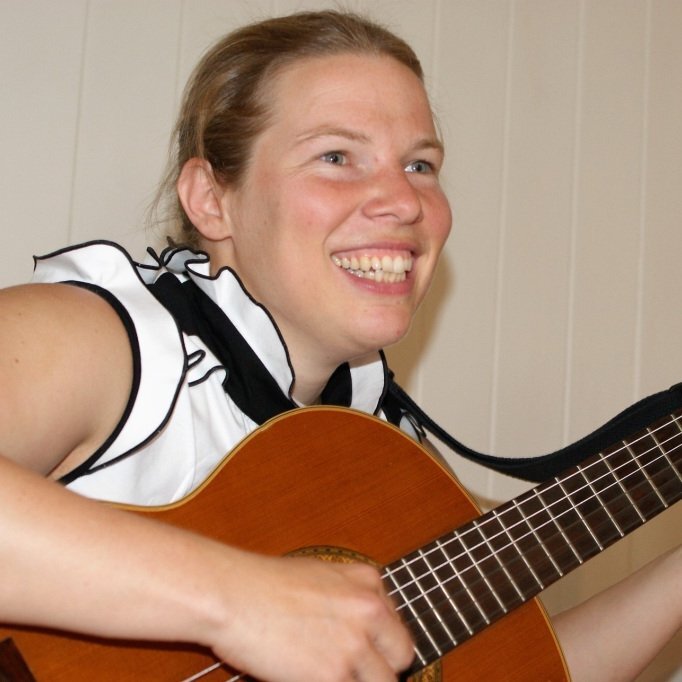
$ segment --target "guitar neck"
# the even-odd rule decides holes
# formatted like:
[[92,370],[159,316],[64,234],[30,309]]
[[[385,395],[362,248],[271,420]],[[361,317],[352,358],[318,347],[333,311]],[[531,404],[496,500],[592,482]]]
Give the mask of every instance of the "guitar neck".
[[430,664],[507,613],[535,596],[557,580],[678,501],[682,495],[682,411],[678,411],[565,472],[387,566],[384,572],[384,581],[413,634],[417,655],[413,671]]

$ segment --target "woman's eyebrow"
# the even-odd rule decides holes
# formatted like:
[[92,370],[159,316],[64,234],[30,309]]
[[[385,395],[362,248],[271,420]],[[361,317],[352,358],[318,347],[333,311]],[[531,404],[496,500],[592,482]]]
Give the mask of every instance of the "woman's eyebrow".
[[323,125],[304,132],[296,137],[297,144],[323,137],[338,137],[345,138],[351,141],[365,142],[369,142],[370,138],[366,134],[348,128],[332,126],[327,126]]
[[[363,133],[349,128],[323,125],[304,132],[296,137],[296,145],[320,138],[327,137],[337,137],[344,138],[350,141],[367,143],[371,141],[370,137]],[[412,147],[415,151],[432,149],[444,155],[444,145],[438,138],[432,137],[426,137],[418,140]]]
[[445,151],[444,145],[439,139],[435,138],[428,137],[420,140],[414,145],[414,150],[434,150],[438,151],[443,156]]

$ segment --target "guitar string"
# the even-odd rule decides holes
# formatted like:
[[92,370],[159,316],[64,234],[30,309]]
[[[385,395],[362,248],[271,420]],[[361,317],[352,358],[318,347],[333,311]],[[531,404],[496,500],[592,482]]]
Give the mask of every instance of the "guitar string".
[[[431,607],[418,613],[415,609],[411,609],[413,615],[404,617],[407,623],[419,621],[421,617],[431,612],[435,609],[444,604],[448,604],[452,607],[453,595],[448,595],[443,588],[447,583],[460,579],[462,574],[471,569],[475,568],[485,560],[494,557],[504,549],[515,546],[513,542],[491,553],[484,558],[473,561],[472,565],[444,580],[442,580],[434,586],[425,590],[420,587],[420,593],[413,598],[405,600],[397,609],[399,611],[413,604],[435,590],[441,589],[446,598],[431,604]],[[646,486],[648,492],[642,498],[642,500],[657,497],[656,491],[653,489],[648,481],[644,480],[638,486]],[[517,548],[517,553],[512,561],[508,562],[505,566],[513,570],[513,564],[521,565],[524,562],[523,555],[519,554]],[[465,584],[474,589],[485,582],[482,576],[477,575],[474,580]],[[444,562],[444,563],[419,577],[420,578],[431,574],[440,568],[450,566],[451,562]],[[487,577],[491,577],[504,571],[504,567],[500,566],[487,573]],[[568,529],[577,525],[584,525],[581,518],[567,526]],[[597,510],[594,512],[589,512],[583,517],[588,519],[603,510]],[[539,528],[550,525],[555,525],[553,519],[543,524]],[[517,539],[517,542],[525,537],[529,537],[533,533],[531,532]],[[605,521],[602,527],[609,525],[613,526],[610,521]],[[474,600],[473,605],[480,609],[480,605]],[[538,592],[542,591],[545,586],[538,582],[538,584],[542,588]],[[416,583],[415,579],[406,584],[406,585]],[[465,552],[459,556],[466,556]],[[546,549],[545,547],[545,552],[550,556]],[[559,577],[563,576],[559,571]],[[600,526],[596,523],[595,528]],[[395,590],[390,594],[395,594]],[[531,597],[523,600],[527,601]],[[568,510],[568,513],[573,510]]]
[[[210,673],[221,668],[224,662],[217,662],[197,672],[191,676],[178,682],[195,682]],[[239,680],[244,678],[243,674],[240,674],[226,681],[227,682],[237,682]]]
[[[490,541],[500,537],[505,538],[509,537],[509,531],[525,524],[527,520],[531,520],[535,516],[544,512],[553,506],[567,500],[572,504],[571,508],[556,515],[554,518],[558,519],[565,514],[573,512],[577,506],[572,503],[569,495],[566,495],[562,498],[558,499],[538,511],[532,513],[520,521],[509,526],[508,528],[503,526],[503,530],[487,538]],[[438,552],[449,544],[461,540],[466,534],[483,528],[485,524],[479,524],[478,526],[467,530],[460,534],[455,531],[452,533],[452,537],[435,548],[424,552],[410,562],[405,562],[393,569],[386,567],[383,573],[383,577],[388,577],[402,568],[418,561],[432,553]],[[482,547],[486,546],[486,542],[481,542],[471,547],[452,557],[448,557],[448,560],[436,566],[431,570],[418,576],[402,585],[408,587],[416,582],[420,579],[432,574],[440,568],[452,565],[458,559],[465,557],[471,552],[475,551]],[[480,562],[495,556],[505,549],[510,548],[514,546],[514,542],[511,543],[491,552],[480,559]],[[577,504],[578,506],[592,500],[599,498],[599,495],[590,491],[589,496]],[[550,520],[537,526],[534,530],[538,530],[549,525],[555,525],[551,517]],[[516,538],[516,543],[533,535],[532,531],[527,533]],[[599,492],[602,494],[614,486],[618,486],[618,481],[615,481]],[[631,476],[642,473],[639,470],[626,475],[620,479],[624,480]],[[678,444],[667,452],[672,452],[682,446],[682,444]],[[667,455],[662,453],[661,455],[649,463],[653,463]],[[487,520],[488,523],[501,518],[501,514],[498,515],[492,519]],[[465,569],[465,571],[476,567],[475,564]],[[590,486],[586,485],[579,490],[583,491]],[[615,469],[625,467],[629,462]],[[391,595],[395,594],[396,590],[389,593]],[[609,475],[606,473],[601,479]],[[649,483],[645,480],[643,484]],[[594,483],[600,479],[595,479]],[[603,511],[599,508],[598,512]]]
[[[485,527],[485,523],[493,522],[493,520],[499,520],[504,530],[488,538],[488,540],[493,540],[501,536],[508,537],[508,532],[521,525],[528,520],[558,504],[565,502],[567,500],[573,505],[571,496],[585,491],[589,489],[591,484],[595,484],[607,477],[610,479],[618,470],[630,464],[632,460],[639,463],[639,459],[648,455],[652,452],[658,450],[663,454],[650,462],[652,463],[672,452],[681,446],[679,444],[671,448],[666,452],[662,450],[662,446],[668,444],[672,441],[682,438],[682,430],[669,438],[632,457],[632,459],[622,464],[615,467],[612,472],[608,472],[586,483],[569,494],[566,494],[561,488],[561,483],[565,483],[577,476],[581,476],[589,471],[589,469],[603,464],[602,460],[598,460],[576,472],[564,478],[555,477],[556,482],[543,489],[542,492],[544,494],[559,488],[561,497],[546,505],[540,510],[531,514],[520,521],[507,527],[502,524],[502,515],[514,511],[514,509],[509,509],[505,510],[496,516],[495,519],[490,519],[476,527],[467,530],[461,533],[455,532],[452,538],[442,543],[440,547],[429,550],[425,551],[423,556],[427,556],[431,553],[440,551],[441,547],[445,547],[449,544],[462,539],[468,534]],[[608,459],[622,453],[648,435],[648,433],[634,441],[609,453],[606,457]],[[418,557],[410,562],[405,562],[395,569],[398,570],[419,560],[423,557]],[[658,427],[652,434],[676,422],[674,420]],[[466,551],[452,558],[452,562],[466,555]],[[470,552],[476,550],[485,543],[480,543],[470,548]],[[391,574],[391,569],[386,566],[384,575],[387,577]],[[598,496],[590,491],[587,500],[593,499]],[[602,493],[614,484],[612,484],[602,491]],[[522,536],[519,540],[527,536]],[[494,552],[489,556],[494,556]],[[451,562],[442,565],[447,565]]]
[[[470,635],[476,634],[478,630],[483,629],[475,624],[473,629],[467,624],[466,619],[458,610],[454,599],[459,595],[467,596],[464,590],[453,592],[449,595],[442,589],[443,598],[439,600],[431,599],[426,609],[420,611],[413,609],[405,615],[403,613],[405,622],[409,625],[416,622],[420,624],[422,633],[428,636],[434,633],[428,632],[422,621],[423,617],[435,611],[440,621],[440,615],[437,610],[441,606],[446,605],[457,613],[460,619],[460,623],[468,633]],[[512,605],[507,611],[502,607],[501,612],[488,614],[484,610],[475,598],[468,595],[472,600],[468,607],[469,609],[473,609],[474,620],[481,621],[481,615],[486,622],[486,626],[491,622],[504,615],[509,611],[536,596],[535,593],[525,597],[522,601]],[[397,608],[398,611],[402,611],[403,607],[415,603],[425,595],[453,580],[457,580],[459,576],[455,574],[452,578],[442,581],[440,585],[436,585],[435,587],[424,591]],[[528,571],[521,555],[517,555],[513,560],[507,562],[505,565],[509,572],[514,573],[515,567],[519,566]],[[477,587],[481,586],[486,581],[477,575],[475,579],[467,584],[475,592]],[[452,644],[456,645],[468,637],[463,633],[459,641],[454,637],[441,628]],[[505,570],[501,567],[496,567],[487,574],[488,577],[493,577],[496,573],[499,574]],[[545,589],[553,580],[546,585],[538,582],[539,589],[538,593]],[[653,491],[647,494],[652,497],[656,495]],[[558,572],[558,577],[563,577],[564,573]],[[497,594],[492,591],[491,596]],[[467,611],[465,615],[472,615]],[[646,485],[643,481],[641,485]],[[488,584],[484,587],[489,588]],[[463,607],[465,611],[467,607]],[[477,615],[477,610],[480,615]]]
[[[457,575],[457,573],[448,579],[425,591],[420,588],[420,592],[415,599],[404,601],[397,609],[398,611],[414,603],[417,599],[421,599],[429,593],[458,578],[465,572],[476,567],[480,563],[499,554],[505,549],[514,546],[514,542],[518,542],[532,535],[532,531],[521,536],[511,543],[473,561],[472,565],[467,567]],[[536,515],[545,511],[554,505],[567,500],[571,503],[571,508],[537,527],[537,530],[548,525],[556,525],[555,520],[567,513],[573,512],[582,504],[598,497],[596,493],[574,505],[570,497],[590,486],[587,484],[569,494],[561,493],[565,496],[554,501],[539,511],[534,512],[523,520],[505,529],[505,531],[510,531],[515,527],[522,524]],[[456,559],[466,556],[480,547],[488,543],[482,542],[466,551],[433,568],[428,572],[415,577],[389,593],[391,596],[422,579],[426,576],[431,575],[440,568],[452,565]],[[611,452],[606,456],[609,457],[621,453],[631,447],[644,438],[649,437],[662,429],[674,424],[679,426],[674,415],[671,420],[661,425],[654,430]],[[462,538],[466,533],[481,529],[483,524],[460,535],[456,535],[442,544],[438,549],[429,550],[410,562],[406,562],[394,570],[399,570],[416,561],[422,560],[428,554],[438,551],[443,547]],[[181,682],[193,682],[221,667],[222,663],[218,662],[197,673]],[[639,463],[639,457],[646,455],[657,449],[662,450],[662,445],[682,436],[682,433],[677,433],[670,438],[633,457]],[[226,682],[238,682],[245,679],[244,674],[238,674],[226,680]],[[415,617],[405,618],[407,623],[414,622],[431,610],[413,615]],[[677,445],[650,462],[654,462],[677,449],[681,445]],[[560,487],[559,478],[556,483],[541,491],[544,493],[549,492],[553,488]],[[487,539],[488,541],[493,540],[501,535],[507,537],[509,533],[503,531]],[[450,598],[446,598],[432,606],[436,609],[443,604],[450,602]],[[504,570],[501,566],[487,573],[488,577]],[[587,525],[581,519],[569,525],[565,530],[576,525]],[[381,576],[384,580],[392,574],[391,569],[386,569]],[[597,461],[582,469],[583,473],[588,471],[590,467],[598,465],[602,461]],[[561,480],[564,482],[575,476],[581,475],[579,471]],[[480,584],[484,582],[483,578],[477,578],[472,585]],[[609,474],[607,474],[589,482],[594,484]],[[611,487],[619,483],[615,482],[599,492],[603,493]],[[627,462],[615,468],[614,473],[621,468],[631,462]],[[518,562],[524,561],[520,555],[513,561]],[[582,517],[587,520],[595,511]],[[642,473],[637,471],[632,474],[627,474],[622,480],[636,473]],[[645,485],[649,481],[643,481],[641,485]],[[653,491],[647,495],[656,495]]]
[[[419,612],[413,608],[411,614],[404,617],[408,623],[418,621],[424,616],[432,612],[442,605],[447,604],[451,607],[457,609],[453,606],[455,597],[459,594],[464,594],[462,591],[449,594],[442,588],[448,583],[459,579],[464,571],[460,571],[459,575],[456,574],[431,588],[423,590],[413,598],[407,600],[401,605],[396,608],[399,612],[405,607],[413,604],[435,590],[441,589],[445,597],[439,601],[430,600],[429,607]],[[525,566],[522,555],[517,554],[514,559],[510,560],[503,566],[496,567],[488,572],[485,577],[494,578],[496,574],[501,574],[506,569],[513,574],[515,566]],[[477,588],[485,583],[484,577],[477,574],[474,579],[465,584],[475,592]],[[471,605],[479,611],[485,620],[490,621],[495,620],[496,615],[492,614],[490,619],[473,596]],[[535,596],[535,593],[523,598],[523,601],[513,605],[509,610]],[[534,578],[540,588],[538,593],[550,585],[552,581],[546,585],[539,582]],[[645,496],[651,498],[656,497],[656,492],[650,491]],[[583,516],[588,519],[594,516],[595,512]],[[556,569],[555,569],[559,578],[565,575]],[[477,560],[471,568],[475,568],[477,564],[483,561]],[[582,525],[579,520],[571,526]],[[502,611],[499,615],[504,615],[506,612],[503,606]],[[609,521],[605,521],[602,528],[609,524]],[[495,595],[494,588],[490,592],[491,596]],[[510,587],[515,587],[515,583],[510,582]],[[640,486],[648,485],[643,481]],[[467,622],[462,622],[465,627]],[[581,559],[580,564],[585,563]],[[486,583],[485,587],[490,589]],[[546,551],[549,558],[549,552]],[[528,570],[526,565],[525,570]]]

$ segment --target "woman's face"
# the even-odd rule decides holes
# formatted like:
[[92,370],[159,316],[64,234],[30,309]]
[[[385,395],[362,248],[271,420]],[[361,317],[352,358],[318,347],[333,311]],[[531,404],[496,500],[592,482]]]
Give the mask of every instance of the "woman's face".
[[438,181],[443,154],[422,84],[410,70],[392,58],[350,54],[301,60],[285,68],[275,78],[267,95],[272,114],[267,127],[256,139],[244,180],[237,188],[228,189],[222,199],[230,238],[211,250],[219,265],[231,265],[239,274],[250,293],[270,311],[284,336],[296,371],[331,371],[339,364],[395,342],[406,333],[416,308],[425,295],[451,224],[450,209]]

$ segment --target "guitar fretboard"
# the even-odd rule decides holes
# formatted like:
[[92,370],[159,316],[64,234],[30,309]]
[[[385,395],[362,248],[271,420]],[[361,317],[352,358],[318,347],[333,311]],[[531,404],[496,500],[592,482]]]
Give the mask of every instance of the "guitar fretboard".
[[411,673],[437,660],[449,651],[513,609],[532,598],[560,578],[672,505],[682,497],[682,411],[679,411],[548,481],[391,564],[384,569],[384,582],[413,634],[417,655]]

